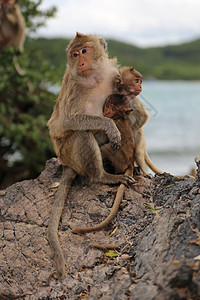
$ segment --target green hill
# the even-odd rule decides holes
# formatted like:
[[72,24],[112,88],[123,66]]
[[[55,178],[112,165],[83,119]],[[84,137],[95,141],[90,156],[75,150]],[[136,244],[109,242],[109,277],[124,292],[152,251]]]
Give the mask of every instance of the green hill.
[[[170,80],[200,80],[200,39],[194,41],[177,45],[172,45],[160,47],[140,48],[136,46],[113,40],[107,40],[108,44],[108,50],[110,57],[117,57],[120,64],[133,66],[141,72],[145,79],[152,78]],[[55,67],[58,72],[59,79],[61,78],[64,72],[66,63],[65,50],[69,42],[69,39],[55,38],[53,39],[39,38],[35,40],[28,40],[26,43],[26,47],[33,50],[39,49],[44,60],[49,60]]]

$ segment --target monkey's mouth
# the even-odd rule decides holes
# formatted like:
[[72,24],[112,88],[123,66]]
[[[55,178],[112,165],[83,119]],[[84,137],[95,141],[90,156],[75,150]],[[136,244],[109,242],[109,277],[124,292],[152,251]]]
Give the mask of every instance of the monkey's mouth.
[[133,93],[136,95],[140,94],[141,90],[137,90]]
[[88,68],[88,69],[82,71],[79,73],[83,76],[88,76],[93,73],[94,70],[92,68]]
[[108,118],[110,118],[114,115],[110,112],[104,112],[104,116]]

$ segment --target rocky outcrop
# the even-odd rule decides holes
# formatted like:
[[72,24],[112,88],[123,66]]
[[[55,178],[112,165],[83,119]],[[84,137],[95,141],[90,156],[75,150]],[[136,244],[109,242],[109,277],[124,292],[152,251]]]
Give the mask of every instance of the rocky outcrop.
[[[0,222],[1,245],[0,258],[0,299],[104,299],[135,300],[200,299],[200,161],[196,160],[198,169],[196,179],[185,178],[179,179],[168,174],[156,176],[152,179],[136,176],[136,182],[131,188],[127,188],[119,211],[116,217],[109,226],[100,232],[78,235],[71,232],[73,228],[83,225],[93,225],[103,221],[108,214],[113,203],[117,187],[98,184],[91,184],[85,179],[78,177],[70,190],[62,216],[59,229],[59,239],[65,255],[67,273],[65,278],[61,280],[55,279],[55,268],[46,234],[49,217],[56,193],[56,187],[61,175],[61,167],[57,159],[51,159],[47,164],[45,169],[37,179],[17,183],[0,192],[0,205],[1,209]],[[113,243],[120,246],[117,251],[106,252],[94,248],[90,245],[97,242],[103,244]]]

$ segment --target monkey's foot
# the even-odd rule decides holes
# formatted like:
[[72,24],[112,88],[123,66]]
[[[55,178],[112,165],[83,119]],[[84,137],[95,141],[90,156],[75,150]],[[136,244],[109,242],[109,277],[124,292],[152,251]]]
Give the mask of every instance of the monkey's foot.
[[141,171],[140,167],[134,167],[134,173],[133,171],[134,175],[142,175],[141,172]]
[[126,175],[122,175],[120,181],[121,183],[127,186],[129,186],[135,183],[136,182],[134,178],[130,176]]
[[153,178],[153,175],[151,174],[147,174],[143,176],[146,178],[151,179]]

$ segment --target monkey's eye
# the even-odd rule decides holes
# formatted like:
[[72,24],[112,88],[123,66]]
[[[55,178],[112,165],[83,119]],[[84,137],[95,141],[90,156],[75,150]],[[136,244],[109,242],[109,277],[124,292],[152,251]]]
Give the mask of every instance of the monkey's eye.
[[109,106],[108,102],[106,105],[107,109]]
[[115,111],[116,110],[115,107],[112,107],[112,111]]
[[83,54],[87,52],[87,49],[83,48],[85,49],[82,49],[81,53],[82,51],[82,55]]
[[79,53],[80,52],[76,51],[72,53],[72,55],[75,59],[79,54]]
[[135,81],[134,79],[135,83],[139,83],[139,79],[135,79]]
[[84,48],[79,51],[81,52],[79,53],[84,54],[88,52],[89,48]]

